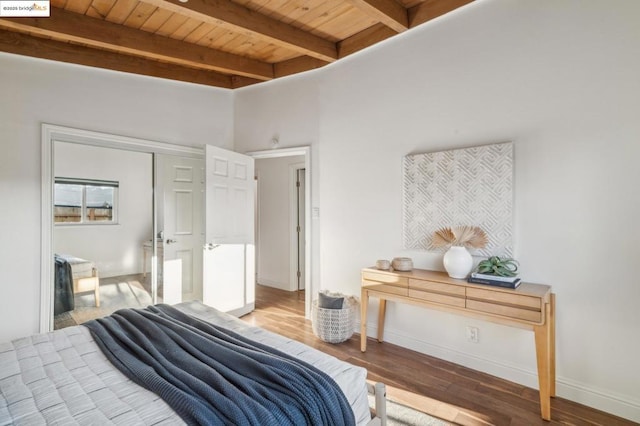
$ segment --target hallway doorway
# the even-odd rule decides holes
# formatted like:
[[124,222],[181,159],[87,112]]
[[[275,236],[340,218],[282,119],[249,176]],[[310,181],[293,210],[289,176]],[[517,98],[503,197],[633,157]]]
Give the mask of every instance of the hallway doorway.
[[256,159],[257,198],[256,203],[256,280],[258,284],[291,292],[298,292],[298,296],[305,301],[305,315],[310,318],[312,289],[311,272],[311,223],[310,219],[311,179],[310,148],[300,147],[247,153]]

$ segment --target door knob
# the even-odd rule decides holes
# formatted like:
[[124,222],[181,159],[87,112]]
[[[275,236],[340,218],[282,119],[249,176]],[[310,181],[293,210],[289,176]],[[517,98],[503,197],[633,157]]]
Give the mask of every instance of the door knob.
[[207,243],[205,244],[204,245],[204,249],[208,250],[212,250],[220,246],[217,244]]
[[177,240],[171,239],[167,239],[166,241],[166,245],[167,244],[177,243]]

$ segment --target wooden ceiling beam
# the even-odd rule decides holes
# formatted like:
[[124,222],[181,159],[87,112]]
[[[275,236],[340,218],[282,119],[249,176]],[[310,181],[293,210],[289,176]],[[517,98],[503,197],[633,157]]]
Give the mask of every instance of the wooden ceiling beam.
[[202,68],[225,73],[241,75],[262,80],[268,80],[274,77],[273,66],[268,63],[192,44],[162,36],[74,13],[62,9],[52,8],[50,18],[41,18],[0,19],[0,28],[4,28],[60,40],[67,40],[122,53],[147,57],[152,59],[166,61],[190,67]]
[[258,80],[257,80],[246,77],[238,76],[232,76],[231,79],[232,89],[235,89],[240,88],[259,83],[263,82]]
[[399,33],[406,31],[409,27],[408,10],[394,0],[349,0],[353,5],[379,22]]
[[111,70],[211,86],[226,88],[232,88],[232,77],[215,72],[185,67],[112,52],[28,35],[12,31],[0,29],[0,51],[21,55]]
[[275,78],[279,78],[285,76],[299,73],[323,67],[328,64],[328,62],[307,56],[302,56],[284,61],[274,64],[274,68]]
[[246,7],[228,0],[193,0],[183,3],[178,0],[139,0],[146,3],[217,26],[225,26],[239,32],[251,35],[266,41],[331,63],[337,59],[337,48],[335,43],[293,26],[261,14]]
[[[383,23],[379,23],[360,32],[344,40],[338,42],[338,48],[339,58],[342,58],[396,35],[395,29]],[[474,1],[475,0],[426,0],[423,2],[407,10],[408,22],[408,26],[412,28],[416,26],[436,18]],[[361,0],[349,0],[355,3],[361,3]]]
[[395,31],[385,25],[380,23],[366,29],[338,43],[339,58],[342,58],[368,47],[393,36],[397,34]]
[[474,1],[475,0],[426,0],[409,9],[409,23],[411,28],[436,18]]

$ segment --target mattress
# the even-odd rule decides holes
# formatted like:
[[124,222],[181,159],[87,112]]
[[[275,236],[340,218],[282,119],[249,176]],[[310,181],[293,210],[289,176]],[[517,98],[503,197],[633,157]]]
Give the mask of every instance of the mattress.
[[[153,393],[135,384],[111,365],[94,342],[89,330],[82,326],[75,326],[48,333],[31,336],[0,345],[0,425],[14,424],[19,425],[69,424],[175,425],[184,423],[163,400]],[[234,317],[197,302],[186,302],[174,306],[184,312],[235,331],[257,341],[271,346],[304,360],[330,375],[342,389],[353,410],[358,425],[365,425],[370,419],[366,385],[366,370],[344,362],[303,344],[246,323]]]

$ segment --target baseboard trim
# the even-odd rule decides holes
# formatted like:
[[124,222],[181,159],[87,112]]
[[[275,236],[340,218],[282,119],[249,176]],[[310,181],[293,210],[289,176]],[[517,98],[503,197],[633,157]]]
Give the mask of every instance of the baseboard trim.
[[[419,339],[404,334],[396,330],[385,327],[385,341],[403,347],[448,361],[538,390],[538,379],[537,372],[515,365],[497,361]],[[556,385],[557,396],[640,423],[640,401],[624,395],[615,394],[574,380],[557,376]],[[373,337],[377,335],[377,325],[367,325],[367,335]],[[361,330],[359,321],[356,326],[356,331]]]
[[266,279],[258,277],[257,282],[261,285],[262,285],[287,291],[294,291],[298,289],[296,288],[292,289],[289,284],[288,282],[281,282],[273,280]]
[[634,400],[627,396],[614,393],[597,388],[571,379],[563,378],[558,378],[557,383],[557,391],[558,395],[566,399],[591,407],[640,423],[640,400]]

